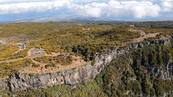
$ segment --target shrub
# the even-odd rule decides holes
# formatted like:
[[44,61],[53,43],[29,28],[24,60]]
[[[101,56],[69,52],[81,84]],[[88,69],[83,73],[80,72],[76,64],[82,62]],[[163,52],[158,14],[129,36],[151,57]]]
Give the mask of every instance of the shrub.
[[39,66],[41,65],[32,63],[32,67],[36,67],[34,68],[41,67]]
[[56,67],[56,65],[55,64],[51,62],[51,63],[46,64],[45,67],[46,68],[52,67]]

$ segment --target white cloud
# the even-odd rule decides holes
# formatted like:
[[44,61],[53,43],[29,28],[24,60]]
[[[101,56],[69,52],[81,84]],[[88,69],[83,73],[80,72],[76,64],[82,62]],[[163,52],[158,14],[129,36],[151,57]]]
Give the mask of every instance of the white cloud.
[[[0,0],[0,3],[16,3],[29,2],[42,2],[49,1],[47,0]],[[48,0],[50,1],[54,1],[56,0]]]
[[142,18],[148,16],[153,16],[151,17],[158,16],[160,12],[160,6],[156,4],[154,4],[150,1],[123,1],[111,0],[106,3],[97,3],[99,2],[89,3],[84,5],[74,4],[72,5],[71,9],[74,9],[75,13],[79,14],[80,15],[93,17],[97,17],[116,16],[123,16],[128,15],[133,16],[137,18]]
[[[134,16],[138,18],[142,18],[148,16],[150,16],[155,17],[159,15],[161,10],[160,6],[156,4],[151,3],[153,2],[148,1],[136,2],[135,0],[135,2],[127,6],[129,7],[126,8],[130,9]],[[134,5],[136,6],[133,6]]]
[[155,0],[48,0],[50,1],[46,0],[0,0],[0,14],[17,14],[31,12],[45,12],[49,10],[55,10],[60,9],[58,10],[65,11],[60,8],[67,8],[65,9],[69,11],[67,12],[72,12],[74,16],[75,15],[83,17],[106,18],[104,17],[107,17],[126,16],[138,18],[151,17],[156,17],[160,15],[161,13],[166,12],[172,12],[173,10],[173,2],[167,0],[163,0],[159,3],[154,3]]
[[[51,2],[50,1],[40,2],[26,2],[12,3],[8,4],[6,3],[0,4],[0,14],[16,13],[31,12],[38,12],[45,11],[53,9],[57,9],[62,7],[70,3],[70,0],[55,0]],[[2,0],[1,2],[3,2]]]
[[86,17],[94,17],[98,18],[102,16],[103,11],[103,7],[107,4],[102,3],[104,4],[100,3],[91,3],[89,4],[83,5],[75,4],[71,4],[69,7],[70,10],[79,15]]
[[164,12],[173,12],[173,1],[171,0],[163,0],[161,3],[161,5],[163,9]]

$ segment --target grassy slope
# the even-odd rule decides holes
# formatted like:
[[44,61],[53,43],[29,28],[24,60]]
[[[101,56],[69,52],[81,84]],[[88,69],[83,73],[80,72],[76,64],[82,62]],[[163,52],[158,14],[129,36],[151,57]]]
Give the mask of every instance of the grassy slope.
[[[130,32],[128,31],[129,27],[128,26],[116,25],[107,25],[88,24],[68,23],[55,23],[51,22],[47,23],[24,23],[10,24],[6,24],[0,25],[0,35],[1,33],[0,39],[10,39],[12,40],[8,42],[13,44],[9,44],[8,47],[1,45],[0,60],[11,59],[13,59],[17,57],[25,57],[28,49],[35,47],[42,48],[44,48],[48,54],[52,52],[67,52],[71,53],[74,52],[74,48],[78,47],[82,48],[79,50],[87,50],[87,52],[85,51],[80,51],[79,56],[82,52],[83,57],[87,60],[89,59],[85,57],[88,57],[88,53],[92,52],[93,53],[89,55],[92,57],[96,51],[100,51],[100,49],[108,48],[110,47],[114,47],[122,43],[131,39],[139,36],[140,35],[136,32]],[[12,54],[18,49],[16,48],[14,49],[16,43],[22,42],[26,39],[29,42],[27,50],[21,52],[20,55],[18,55]],[[15,68],[16,65],[19,66],[18,64],[26,61],[23,61],[19,62],[11,63],[9,64],[13,64],[13,70],[10,69],[8,64],[0,64],[0,69],[4,71],[5,73],[1,72],[0,75],[2,75],[11,74],[7,72],[12,71],[18,69],[18,68],[19,67]],[[24,65],[20,65],[21,68]]]

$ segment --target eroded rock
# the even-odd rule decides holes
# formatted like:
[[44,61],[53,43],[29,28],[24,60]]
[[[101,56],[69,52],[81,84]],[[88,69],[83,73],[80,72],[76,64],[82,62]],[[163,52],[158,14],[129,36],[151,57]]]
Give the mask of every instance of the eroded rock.
[[[118,56],[125,55],[134,50],[135,49],[140,48],[151,45],[165,45],[169,44],[172,39],[170,36],[169,38],[161,39],[150,40],[139,43],[136,43],[128,45],[128,46],[108,51],[107,53],[101,54],[97,54],[97,56],[95,58],[95,63],[93,64],[90,62],[89,62],[85,65],[83,67],[77,68],[72,69],[60,72],[43,74],[32,75],[24,74],[17,73],[7,79],[3,80],[0,80],[0,89],[5,90],[5,89],[9,89],[12,91],[19,91],[29,89],[34,89],[43,88],[49,86],[57,85],[62,84],[72,85],[72,86],[77,84],[84,83],[88,82],[95,79],[95,78],[105,67],[107,65],[114,59],[118,57]],[[173,77],[172,74],[173,66],[171,65],[169,65],[167,69],[165,70],[167,71],[160,70],[154,67],[151,70],[155,76],[158,76],[159,74],[163,74],[163,78],[167,77],[168,78]],[[165,73],[166,72],[166,75],[164,75]]]

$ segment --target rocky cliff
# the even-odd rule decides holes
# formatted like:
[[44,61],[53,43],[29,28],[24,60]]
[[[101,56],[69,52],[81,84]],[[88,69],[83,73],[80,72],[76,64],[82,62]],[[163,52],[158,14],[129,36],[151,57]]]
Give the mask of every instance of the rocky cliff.
[[[144,42],[130,44],[124,47],[118,48],[112,49],[114,50],[108,50],[107,52],[100,54],[101,53],[97,53],[94,61],[94,65],[92,62],[89,62],[83,66],[79,68],[75,68],[70,70],[60,72],[43,74],[39,74],[33,75],[23,74],[17,73],[13,75],[6,79],[1,79],[0,82],[0,89],[3,90],[9,90],[14,92],[29,89],[34,89],[43,88],[49,86],[64,84],[68,85],[72,85],[72,86],[77,84],[84,83],[88,82],[95,79],[98,74],[104,70],[107,65],[114,59],[118,58],[119,56],[126,55],[124,56],[131,54],[135,49],[142,48],[154,45],[170,45],[170,44],[173,39],[173,37],[168,37],[166,38],[154,39],[150,40],[142,41]],[[148,67],[148,71],[149,69],[152,75],[153,74],[155,77],[159,77],[158,76],[165,80],[170,79],[168,80],[172,80],[173,78],[173,66],[170,62],[163,68],[152,66]]]

